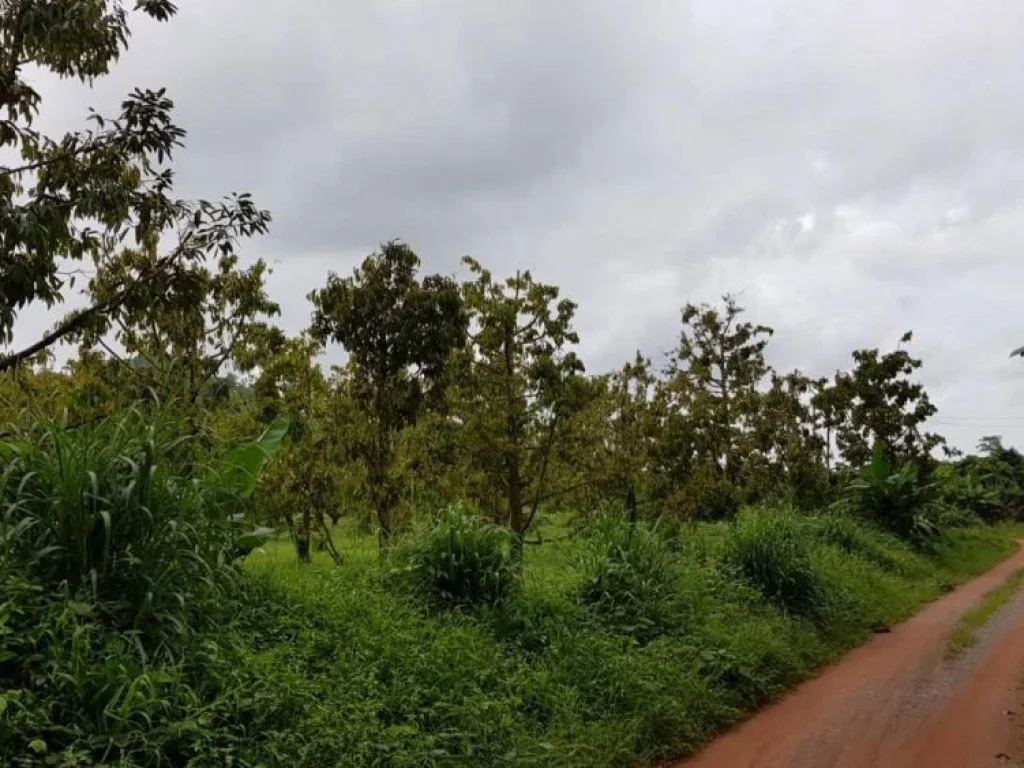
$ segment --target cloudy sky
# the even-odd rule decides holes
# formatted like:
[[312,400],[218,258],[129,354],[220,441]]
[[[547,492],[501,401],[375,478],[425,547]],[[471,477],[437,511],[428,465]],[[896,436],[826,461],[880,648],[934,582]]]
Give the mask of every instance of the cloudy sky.
[[[680,305],[734,291],[754,319],[777,329],[769,357],[775,366],[826,374],[845,364],[851,348],[894,344],[905,329],[915,330],[913,350],[926,361],[922,375],[941,411],[938,429],[967,449],[983,434],[998,434],[1024,448],[1024,360],[1009,360],[1008,351],[1024,342],[1020,304],[1024,273],[1024,6],[1019,0],[708,0],[629,3],[624,0],[378,0],[371,2],[179,0],[180,15],[168,25],[138,20],[131,50],[93,90],[45,80],[44,124],[55,129],[78,124],[87,105],[111,112],[132,87],[167,87],[190,138],[177,163],[180,195],[212,197],[247,189],[275,215],[272,234],[247,250],[275,264],[269,289],[284,307],[283,324],[296,331],[309,321],[305,294],[333,271],[346,272],[380,241],[400,236],[414,246],[430,271],[455,272],[460,256],[472,253],[498,274],[526,267],[578,301],[582,352],[591,371],[613,368],[639,348],[657,359],[678,336]],[[46,320],[34,312],[20,326],[24,339]]]

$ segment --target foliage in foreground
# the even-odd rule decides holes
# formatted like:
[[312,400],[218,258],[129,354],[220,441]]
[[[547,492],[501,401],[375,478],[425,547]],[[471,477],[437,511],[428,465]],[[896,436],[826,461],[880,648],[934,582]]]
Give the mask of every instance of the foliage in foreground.
[[160,433],[165,425],[148,423],[137,413],[124,418],[105,421],[89,429],[70,430],[59,424],[45,424],[22,440],[0,443],[1,556],[5,565],[36,583],[60,590],[105,614],[115,626],[134,629],[165,639],[200,616],[206,599],[218,599],[222,584],[220,564],[232,548],[230,511],[223,493],[177,476],[170,468],[185,448],[182,441]]
[[[937,537],[930,548],[916,553],[894,537],[852,519],[837,525],[822,518],[792,519],[792,512],[762,509],[763,525],[752,511],[737,524],[698,525],[682,531],[676,546],[655,530],[605,518],[585,538],[549,541],[524,553],[522,586],[505,591],[490,585],[473,611],[438,611],[437,590],[409,593],[406,583],[385,578],[392,565],[379,564],[372,535],[347,533],[364,547],[350,550],[341,569],[322,559],[300,568],[283,540],[256,551],[216,603],[205,603],[206,628],[176,637],[173,654],[151,655],[135,630],[111,622],[88,596],[50,588],[6,566],[0,614],[0,758],[11,765],[402,765],[637,765],[681,755],[858,641],[880,622],[896,621],[952,583],[989,565],[1008,551],[1008,538],[996,531],[959,531]],[[780,556],[770,561],[787,584],[787,568],[811,565],[817,597],[829,608],[810,623],[735,568],[737,541]],[[408,546],[434,542],[425,562],[444,563],[458,541],[476,553],[467,562],[503,566],[508,539],[454,509]],[[449,587],[447,595],[470,593]]]
[[128,412],[118,417],[75,428],[49,422],[0,444],[0,738],[0,756],[31,765],[35,754],[44,764],[63,765],[109,761],[113,764],[181,763],[175,756],[194,737],[187,722],[175,723],[180,711],[202,712],[211,686],[191,671],[216,646],[209,635],[246,585],[234,561],[260,543],[243,527],[245,498],[256,485],[256,475],[272,457],[286,426],[278,423],[257,440],[201,462],[194,441],[182,436],[180,421],[162,413]]

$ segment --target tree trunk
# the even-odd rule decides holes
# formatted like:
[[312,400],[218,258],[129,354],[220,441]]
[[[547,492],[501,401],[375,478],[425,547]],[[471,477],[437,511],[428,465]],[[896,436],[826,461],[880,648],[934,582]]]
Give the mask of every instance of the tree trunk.
[[311,520],[309,507],[306,505],[303,510],[299,529],[296,539],[297,553],[300,563],[309,563],[311,558],[310,554]]
[[524,509],[522,482],[519,468],[518,457],[512,457],[509,469],[509,492],[508,497],[509,511],[509,525],[514,535],[513,542],[513,553],[517,558],[522,555],[523,541],[525,537],[527,520]]
[[386,463],[382,449],[379,449],[375,462],[376,466],[372,468],[368,479],[371,493],[373,506],[378,525],[378,540],[380,554],[385,555],[390,547],[393,532],[393,523],[391,514],[392,506],[392,501],[387,482]]
[[[373,502],[378,524],[378,539],[380,555],[387,555],[390,549],[395,531],[395,522],[392,514],[398,500],[391,484],[390,473],[395,463],[395,453],[394,440],[398,433],[399,428],[389,427],[382,414],[378,414],[376,440],[371,470],[369,478],[373,495]],[[378,408],[382,407],[383,400],[379,400]]]
[[630,484],[627,491],[626,500],[626,507],[625,511],[628,522],[635,523],[636,519],[636,501],[635,490],[632,484]]
[[322,550],[327,552],[336,566],[341,566],[343,563],[343,558],[336,546],[331,535],[331,532],[324,521],[324,517],[321,513],[318,517],[318,527],[322,538],[322,542],[321,546]]
[[376,511],[378,526],[378,538],[379,550],[382,555],[387,554],[390,548],[392,536],[390,510],[387,504],[382,500],[378,500]]
[[831,459],[832,437],[832,433],[831,424],[826,428],[825,463],[827,472],[831,472]]

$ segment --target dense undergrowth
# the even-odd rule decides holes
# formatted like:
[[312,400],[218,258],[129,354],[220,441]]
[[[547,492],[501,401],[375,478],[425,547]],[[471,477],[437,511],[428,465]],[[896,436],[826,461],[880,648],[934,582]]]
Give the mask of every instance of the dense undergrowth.
[[[377,564],[371,539],[364,550],[350,550],[349,567],[338,569],[325,563],[299,570],[285,546],[253,554],[248,571],[284,605],[293,623],[258,652],[278,659],[276,688],[288,687],[292,698],[304,702],[294,711],[298,718],[267,739],[282,754],[301,756],[297,765],[642,765],[690,751],[715,733],[868,636],[872,630],[907,617],[915,607],[1008,554],[1011,540],[992,528],[949,531],[923,553],[857,522],[795,516],[786,510],[751,510],[738,526],[694,525],[674,546],[650,530],[605,520],[591,536],[546,544],[529,550],[521,590],[497,605],[451,611],[429,606],[418,591],[397,590]],[[744,569],[744,526],[766,531],[793,529],[785,545],[799,549],[800,586],[814,585],[792,609],[779,602],[774,584]],[[781,568],[775,579],[785,583],[792,559],[759,559],[755,574]],[[836,526],[853,533],[854,544],[836,544]],[[251,760],[257,761],[267,747],[255,746]],[[760,529],[754,519],[771,519],[772,525]]]
[[0,757],[4,765],[219,766],[642,765],[685,753],[867,636],[1005,556],[1013,548],[1009,534],[996,527],[954,528],[913,544],[842,513],[806,515],[781,507],[748,508],[732,523],[687,524],[672,533],[607,515],[580,527],[569,515],[550,514],[541,525],[543,545],[528,543],[520,563],[507,534],[455,509],[418,528],[388,559],[378,557],[375,539],[343,524],[334,534],[345,564],[338,568],[325,556],[298,567],[289,541],[273,541],[238,562],[241,540],[231,524],[247,501],[228,473],[205,467],[190,481],[169,472],[183,443],[115,422],[74,434],[51,428],[5,448],[0,603]]

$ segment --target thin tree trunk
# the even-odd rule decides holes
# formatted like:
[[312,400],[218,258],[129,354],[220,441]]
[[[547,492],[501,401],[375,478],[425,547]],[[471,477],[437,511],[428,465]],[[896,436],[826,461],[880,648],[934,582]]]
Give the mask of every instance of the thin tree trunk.
[[391,465],[390,439],[381,411],[383,401],[380,388],[378,388],[377,401],[377,422],[376,443],[373,447],[372,463],[368,479],[378,526],[378,536],[379,554],[386,555],[390,549],[393,530],[391,511],[391,495],[387,484],[388,470]]
[[386,505],[378,505],[376,512],[378,524],[378,538],[379,550],[382,555],[387,554],[390,548],[392,536],[390,512]]
[[343,565],[343,559],[332,538],[331,533],[324,520],[324,516],[321,513],[318,517],[318,527],[322,537],[324,551],[328,553],[337,567]]
[[507,435],[509,443],[506,452],[506,458],[508,469],[508,518],[509,526],[513,533],[513,554],[517,559],[521,557],[526,526],[524,512],[523,483],[521,472],[519,450],[520,428],[517,418],[519,405],[514,388],[514,329],[506,327],[503,348],[505,367],[505,391],[507,414]]
[[300,525],[296,540],[298,558],[300,563],[309,563],[311,559],[310,547],[311,521],[309,506],[305,505],[302,513]]
[[636,507],[637,507],[634,487],[631,482],[627,490],[626,501],[626,517],[629,523],[635,523],[636,519]]
[[524,513],[523,492],[518,457],[513,457],[510,463],[509,476],[509,525],[514,535],[513,544],[513,554],[518,558],[522,553],[523,539],[526,533],[526,521]]

